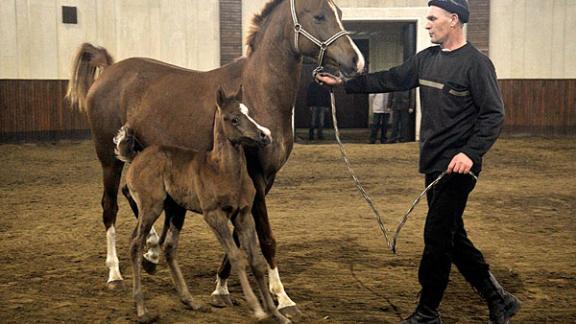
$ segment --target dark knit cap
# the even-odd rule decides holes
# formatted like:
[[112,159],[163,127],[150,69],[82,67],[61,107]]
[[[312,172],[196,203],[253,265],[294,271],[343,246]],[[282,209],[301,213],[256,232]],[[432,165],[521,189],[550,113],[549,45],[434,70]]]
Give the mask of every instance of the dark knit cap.
[[468,2],[467,0],[432,0],[428,2],[428,6],[436,6],[441,8],[451,13],[457,14],[459,18],[462,23],[467,23],[469,19],[469,14],[470,16]]

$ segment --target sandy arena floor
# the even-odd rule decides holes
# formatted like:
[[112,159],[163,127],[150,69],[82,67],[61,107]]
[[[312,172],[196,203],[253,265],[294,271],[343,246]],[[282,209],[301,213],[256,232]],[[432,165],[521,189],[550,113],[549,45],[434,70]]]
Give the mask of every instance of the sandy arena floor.
[[[84,323],[92,322],[125,323],[136,319],[130,287],[132,274],[128,259],[128,238],[136,222],[122,198],[117,229],[119,255],[126,282],[124,290],[110,290],[106,288],[105,234],[100,215],[101,172],[90,140],[76,143],[25,145],[0,145],[0,243],[3,261],[0,267],[0,321],[4,323],[35,323],[39,322]],[[277,238],[280,273],[288,293],[304,313],[303,323],[396,323],[414,309],[418,291],[417,268],[422,247],[422,228],[426,210],[425,203],[420,204],[400,236],[398,256],[389,253],[373,216],[354,186],[334,144],[318,145],[297,144],[289,161],[280,174],[268,200],[271,222]],[[510,138],[500,140],[486,158],[485,169],[470,199],[465,218],[470,237],[484,253],[498,279],[524,302],[523,308],[513,323],[576,323],[576,141],[572,139]],[[423,178],[417,172],[417,143],[387,145],[350,144],[346,146],[356,171],[375,200],[388,226],[395,224],[423,188]],[[184,309],[177,298],[163,259],[155,276],[143,275],[148,308],[161,316],[160,323],[251,323],[250,313],[236,278],[232,277],[231,290],[239,305],[202,314]],[[208,303],[221,254],[219,245],[200,217],[189,213],[181,239],[180,260],[193,296]],[[479,298],[455,270],[441,309],[445,323],[487,323],[487,310]]]

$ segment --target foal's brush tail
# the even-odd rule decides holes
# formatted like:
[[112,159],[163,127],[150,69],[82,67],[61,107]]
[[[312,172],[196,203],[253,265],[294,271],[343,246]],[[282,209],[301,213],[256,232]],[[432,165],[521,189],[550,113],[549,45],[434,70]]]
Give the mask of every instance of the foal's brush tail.
[[101,71],[106,67],[113,64],[113,59],[105,49],[88,43],[83,43],[79,49],[73,62],[66,98],[72,108],[78,108],[82,111],[85,111],[86,107],[85,101],[87,93],[97,76],[97,70]]
[[118,159],[124,162],[131,162],[140,150],[142,149],[137,140],[132,129],[125,125],[126,126],[122,126],[113,140],[114,144],[116,145],[114,150],[117,158]]

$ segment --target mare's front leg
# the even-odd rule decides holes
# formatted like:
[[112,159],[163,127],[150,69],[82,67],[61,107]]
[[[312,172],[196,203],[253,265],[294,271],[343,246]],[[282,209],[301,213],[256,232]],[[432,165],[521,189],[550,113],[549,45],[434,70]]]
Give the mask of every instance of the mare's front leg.
[[274,315],[279,322],[284,324],[291,323],[291,321],[282,315],[275,306],[271,295],[267,288],[265,277],[266,267],[266,262],[258,250],[258,244],[255,229],[254,220],[250,213],[250,211],[247,207],[246,210],[241,211],[239,215],[234,220],[235,229],[238,234],[240,245],[247,253],[251,268],[259,288],[264,305],[266,311]]
[[228,226],[229,220],[229,214],[221,210],[212,210],[214,211],[205,212],[204,217],[205,221],[209,224],[223,248],[231,263],[233,268],[238,274],[245,298],[253,311],[256,318],[260,320],[269,317],[262,308],[250,285],[246,272],[247,261],[246,256],[238,247],[234,241],[232,234]]
[[170,199],[165,202],[165,212],[171,211],[170,212],[169,224],[164,224],[169,226],[163,245],[165,257],[171,272],[172,279],[179,296],[181,302],[189,309],[203,311],[209,311],[210,309],[198,303],[194,302],[192,295],[190,294],[189,289],[183,276],[179,265],[176,258],[178,247],[178,243],[179,235],[183,226],[186,210],[175,203],[173,200]]
[[267,184],[262,174],[258,172],[249,172],[252,178],[256,189],[256,194],[252,209],[252,214],[254,218],[256,229],[262,252],[268,264],[269,284],[270,292],[276,296],[278,303],[278,310],[287,317],[293,320],[298,320],[302,315],[295,302],[288,296],[280,279],[279,272],[275,261],[276,247],[276,241],[273,235],[268,216],[266,204],[266,192],[272,186]]

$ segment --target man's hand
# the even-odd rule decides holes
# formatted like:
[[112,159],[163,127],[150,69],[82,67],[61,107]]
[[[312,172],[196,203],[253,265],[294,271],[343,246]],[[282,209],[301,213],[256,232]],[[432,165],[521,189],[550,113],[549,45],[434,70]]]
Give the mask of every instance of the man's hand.
[[452,172],[456,173],[465,174],[469,173],[473,165],[473,161],[465,154],[463,153],[459,153],[453,157],[447,168],[447,173],[452,173]]
[[331,74],[321,72],[316,75],[316,81],[320,83],[331,87],[343,85],[343,81],[342,79]]

